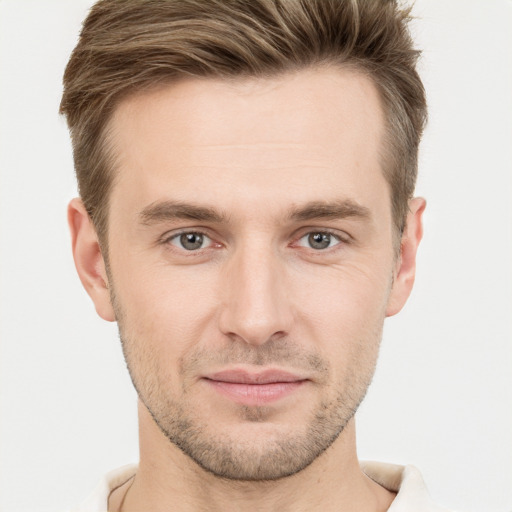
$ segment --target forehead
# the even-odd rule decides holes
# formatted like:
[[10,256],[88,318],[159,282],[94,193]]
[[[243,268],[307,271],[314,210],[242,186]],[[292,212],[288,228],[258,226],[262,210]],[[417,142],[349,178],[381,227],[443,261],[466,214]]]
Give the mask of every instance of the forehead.
[[345,69],[310,69],[271,78],[234,80],[202,79],[189,79],[126,98],[117,108],[110,124],[111,137],[117,162],[117,178],[111,200],[111,208],[126,206],[127,202],[146,204],[171,197],[178,200],[190,200],[193,193],[195,202],[215,203],[221,196],[225,207],[235,195],[244,205],[262,199],[270,202],[305,201],[316,200],[315,194],[346,196],[352,199],[370,201],[371,189],[377,186],[388,192],[381,170],[381,144],[384,125],[381,103],[376,89],[371,80],[361,73]]

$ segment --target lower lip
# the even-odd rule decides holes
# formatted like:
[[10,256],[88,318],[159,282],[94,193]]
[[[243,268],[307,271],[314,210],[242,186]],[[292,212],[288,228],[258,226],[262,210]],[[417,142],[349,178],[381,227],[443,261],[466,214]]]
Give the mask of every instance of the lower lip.
[[281,382],[261,384],[254,384],[236,383],[206,379],[205,380],[208,384],[213,387],[216,391],[238,403],[245,405],[265,405],[279,400],[291,394],[303,385],[306,381]]

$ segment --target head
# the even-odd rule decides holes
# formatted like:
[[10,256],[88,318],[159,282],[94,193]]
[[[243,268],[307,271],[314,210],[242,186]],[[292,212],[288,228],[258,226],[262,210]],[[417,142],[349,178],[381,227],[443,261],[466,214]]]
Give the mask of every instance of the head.
[[382,170],[390,189],[394,224],[399,239],[416,182],[418,146],[426,119],[426,104],[423,86],[415,69],[418,53],[413,47],[407,27],[409,11],[400,8],[397,1],[361,1],[354,0],[293,2],[274,0],[236,1],[212,0],[208,1],[134,0],[123,2],[104,0],[94,6],[84,23],[80,39],[68,63],[64,77],[64,90],[60,110],[66,117],[71,133],[79,192],[102,243],[107,244],[109,197],[115,178],[112,150],[108,135],[108,124],[117,105],[127,96],[188,77],[234,80],[249,77],[275,77],[291,71],[323,65],[355,69],[369,77],[377,88],[385,117],[385,139],[382,146]]
[[118,322],[129,371],[142,403],[165,436],[203,468],[225,478],[272,479],[290,475],[308,466],[335,441],[352,418],[373,376],[384,318],[403,307],[412,286],[424,202],[412,199],[416,174],[418,145],[425,119],[424,91],[415,69],[416,57],[406,26],[408,14],[391,1],[231,1],[101,1],[92,8],[66,71],[61,111],[66,114],[71,132],[81,199],[69,207],[74,249],[79,274],[101,317]]

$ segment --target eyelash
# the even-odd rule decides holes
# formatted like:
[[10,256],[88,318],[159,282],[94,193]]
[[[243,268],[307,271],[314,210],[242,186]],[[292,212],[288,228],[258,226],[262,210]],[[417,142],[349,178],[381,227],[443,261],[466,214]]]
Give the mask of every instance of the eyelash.
[[305,233],[300,236],[292,245],[298,244],[302,240],[313,235],[326,235],[331,238],[330,243],[334,238],[337,242],[333,246],[329,246],[321,249],[316,249],[312,247],[308,246],[299,245],[300,247],[304,247],[308,248],[312,250],[316,253],[322,253],[326,252],[330,249],[332,250],[336,248],[342,244],[348,243],[349,242],[339,234],[333,232],[329,230],[324,229],[322,230],[312,230]]
[[[197,235],[201,236],[210,240],[210,244],[215,244],[212,238],[206,232],[199,230],[185,230],[173,234],[169,236],[164,236],[160,242],[164,245],[175,245],[171,243],[174,240],[179,240],[180,237],[184,235]],[[201,248],[197,250],[189,250],[183,247],[177,248],[187,252],[190,256],[206,248]],[[218,242],[216,245],[221,246]]]
[[[349,235],[343,236],[328,229],[319,229],[317,230],[311,229],[308,231],[304,232],[289,245],[292,247],[297,246],[309,249],[315,253],[320,254],[330,252],[339,249],[339,246],[351,244],[351,240]],[[161,244],[166,246],[171,245],[184,252],[189,256],[194,256],[199,254],[210,246],[222,247],[222,244],[215,242],[211,236],[206,231],[190,229],[192,230],[184,230],[169,236],[164,235],[160,241]],[[315,234],[327,235],[337,240],[337,242],[333,246],[329,246],[323,249],[315,249],[311,247],[307,247],[299,244],[300,240]],[[184,235],[198,235],[208,239],[210,242],[209,246],[200,248],[196,250],[192,249],[187,249],[183,247],[178,247],[171,242],[177,240]]]

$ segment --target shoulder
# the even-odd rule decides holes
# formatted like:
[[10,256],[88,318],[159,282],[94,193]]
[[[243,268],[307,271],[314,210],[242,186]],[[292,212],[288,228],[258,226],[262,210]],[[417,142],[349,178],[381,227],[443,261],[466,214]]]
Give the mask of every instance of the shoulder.
[[413,510],[416,512],[456,512],[436,505],[432,500],[429,494],[420,471],[413,465],[408,465],[404,466],[371,461],[364,461],[360,463],[362,471],[370,478],[387,489],[398,494],[387,512],[409,512]]
[[100,481],[96,487],[86,500],[81,503],[77,508],[75,508],[70,512],[107,512],[108,508],[108,500],[111,493],[123,485],[135,475],[138,467],[136,464],[129,464],[116,469],[107,473]]

